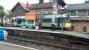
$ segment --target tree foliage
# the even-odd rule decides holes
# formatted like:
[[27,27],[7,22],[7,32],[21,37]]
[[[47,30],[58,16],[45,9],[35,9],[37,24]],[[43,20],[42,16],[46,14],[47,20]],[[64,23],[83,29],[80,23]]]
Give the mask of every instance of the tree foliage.
[[4,10],[3,6],[0,6],[0,18],[5,16],[6,14]]
[[0,10],[4,10],[3,6],[0,5]]
[[5,15],[9,18],[13,17],[13,15],[11,11],[7,11],[9,12]]

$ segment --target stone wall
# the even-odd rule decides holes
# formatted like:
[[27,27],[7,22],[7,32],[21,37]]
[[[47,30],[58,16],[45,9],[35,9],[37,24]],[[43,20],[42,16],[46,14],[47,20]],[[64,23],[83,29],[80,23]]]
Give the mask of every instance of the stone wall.
[[72,23],[74,27],[74,31],[79,32],[84,32],[84,28],[82,27],[86,27],[86,32],[89,32],[89,22],[79,22],[75,21],[77,22],[72,22]]

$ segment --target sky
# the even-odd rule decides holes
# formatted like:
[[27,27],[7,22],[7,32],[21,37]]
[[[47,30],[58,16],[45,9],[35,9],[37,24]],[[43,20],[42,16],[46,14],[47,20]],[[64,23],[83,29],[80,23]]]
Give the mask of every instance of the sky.
[[[27,1],[31,4],[38,3],[40,1],[38,0],[0,0],[0,5],[1,5],[7,10],[11,10],[13,7],[13,5],[14,7],[17,2],[22,2],[27,3]],[[73,4],[80,3],[84,3],[85,0],[63,0],[68,4]],[[49,0],[44,0],[44,2],[49,2]]]

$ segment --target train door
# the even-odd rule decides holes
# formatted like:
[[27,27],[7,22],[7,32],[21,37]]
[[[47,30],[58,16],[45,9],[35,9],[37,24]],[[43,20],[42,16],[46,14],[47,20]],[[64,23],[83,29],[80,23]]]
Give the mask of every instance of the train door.
[[59,24],[57,24],[59,28],[60,26],[60,22],[61,24],[60,20],[61,22],[60,18],[57,18],[57,22]]
[[62,27],[65,20],[63,19],[65,18],[58,18],[58,27],[62,28],[60,27]]
[[20,26],[21,22],[21,19],[16,19],[17,21],[17,26]]
[[57,23],[58,27],[63,28],[61,27],[65,27],[66,19],[65,17],[62,17],[57,19],[58,21],[58,25]]

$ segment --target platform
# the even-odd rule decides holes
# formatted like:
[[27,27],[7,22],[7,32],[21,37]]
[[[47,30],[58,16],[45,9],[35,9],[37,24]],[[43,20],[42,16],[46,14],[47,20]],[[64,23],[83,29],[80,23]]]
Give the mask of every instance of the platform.
[[0,27],[2,28],[15,30],[20,30],[29,31],[40,32],[53,33],[66,35],[78,37],[82,38],[89,39],[89,34],[80,33],[72,31],[57,31],[59,30],[55,31],[47,30],[44,29],[40,30],[32,29],[28,29],[16,27]]
[[14,44],[4,42],[0,42],[0,50],[38,50],[38,49],[27,47]]

